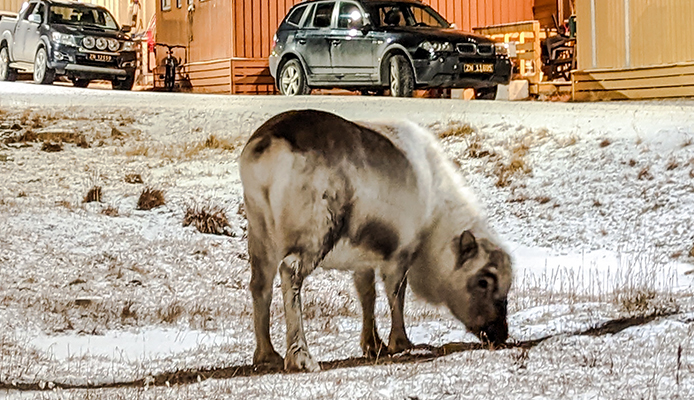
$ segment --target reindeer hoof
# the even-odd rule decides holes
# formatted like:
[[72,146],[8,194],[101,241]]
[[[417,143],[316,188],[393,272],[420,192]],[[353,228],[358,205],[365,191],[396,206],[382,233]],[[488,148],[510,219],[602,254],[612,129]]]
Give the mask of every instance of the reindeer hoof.
[[253,365],[269,365],[275,367],[281,367],[283,364],[283,359],[276,351],[272,350],[271,352],[259,353],[261,352],[256,351],[253,358]]
[[285,357],[284,364],[286,370],[293,371],[297,371],[316,372],[320,371],[320,367],[318,363],[313,359],[306,349],[300,349],[295,351],[288,351]]
[[381,340],[381,339],[376,336],[366,340],[362,340],[361,346],[363,353],[366,358],[373,359],[381,357],[388,355],[388,349]]
[[407,337],[401,337],[397,338],[391,338],[389,342],[388,349],[389,354],[397,354],[414,348],[414,346]]

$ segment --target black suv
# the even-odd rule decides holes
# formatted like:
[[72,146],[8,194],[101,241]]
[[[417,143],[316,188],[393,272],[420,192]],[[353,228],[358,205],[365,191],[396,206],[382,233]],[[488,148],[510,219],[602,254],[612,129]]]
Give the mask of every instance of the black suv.
[[129,90],[133,87],[136,64],[136,53],[135,44],[126,34],[131,27],[120,28],[111,13],[103,7],[90,4],[71,1],[49,0],[32,0],[23,4],[17,18],[3,18],[0,22],[0,80],[15,80],[18,72],[33,72],[34,81],[43,84],[50,84],[59,76],[64,76],[71,80],[75,86],[86,87],[91,80],[100,79],[110,80],[115,89]]
[[480,98],[494,98],[498,84],[506,84],[510,81],[511,65],[504,45],[481,36],[454,30],[448,22],[432,8],[416,0],[310,0],[294,6],[280,25],[274,38],[274,46],[269,59],[270,70],[281,93],[288,95],[308,94],[313,87],[342,88],[380,94],[388,90],[392,96],[411,97],[414,89],[439,88],[474,88]]

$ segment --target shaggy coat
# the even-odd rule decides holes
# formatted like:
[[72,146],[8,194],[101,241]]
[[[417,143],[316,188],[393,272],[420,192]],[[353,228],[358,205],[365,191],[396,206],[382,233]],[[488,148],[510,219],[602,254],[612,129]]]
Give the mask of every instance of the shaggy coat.
[[[287,352],[283,362],[286,369],[318,370],[318,366],[309,353],[302,325],[300,292],[303,279],[318,267],[352,270],[363,313],[361,347],[367,356],[399,352],[413,347],[405,333],[403,314],[405,289],[408,282],[415,293],[433,304],[444,303],[469,330],[485,340],[500,343],[507,339],[506,300],[512,276],[510,258],[490,234],[473,196],[463,184],[431,133],[412,123],[358,124],[326,112],[305,110],[285,112],[270,119],[253,133],[240,156],[240,165],[248,223],[248,246],[252,271],[251,290],[253,298],[256,347],[254,363],[281,363],[282,359],[272,346],[269,333],[269,313],[274,275],[280,273],[287,328]],[[382,276],[391,311],[392,325],[387,347],[379,338],[374,320],[375,270]]]

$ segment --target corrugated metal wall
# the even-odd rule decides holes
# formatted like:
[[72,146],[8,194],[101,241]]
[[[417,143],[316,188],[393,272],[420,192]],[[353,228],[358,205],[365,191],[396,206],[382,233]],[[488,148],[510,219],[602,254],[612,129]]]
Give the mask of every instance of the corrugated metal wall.
[[234,33],[235,37],[234,44],[234,56],[249,58],[263,58],[269,56],[272,43],[272,38],[278,26],[290,8],[302,0],[233,0],[235,28]]
[[578,40],[577,41],[578,69],[583,70],[606,68],[623,68],[642,67],[683,62],[694,61],[694,41],[688,39],[694,36],[694,1],[688,0],[576,0]]
[[438,11],[451,23],[455,23],[456,27],[465,31],[472,31],[472,28],[533,19],[533,10],[534,0],[424,0],[424,3],[428,4]]

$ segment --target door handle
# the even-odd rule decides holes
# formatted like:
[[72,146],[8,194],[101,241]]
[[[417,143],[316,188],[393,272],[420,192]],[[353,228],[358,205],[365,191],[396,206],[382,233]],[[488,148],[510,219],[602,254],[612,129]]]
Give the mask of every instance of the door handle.
[[307,41],[305,40],[307,39],[298,39],[298,43],[302,45],[305,45]]
[[332,40],[331,42],[333,46],[337,46],[341,44],[341,40]]

